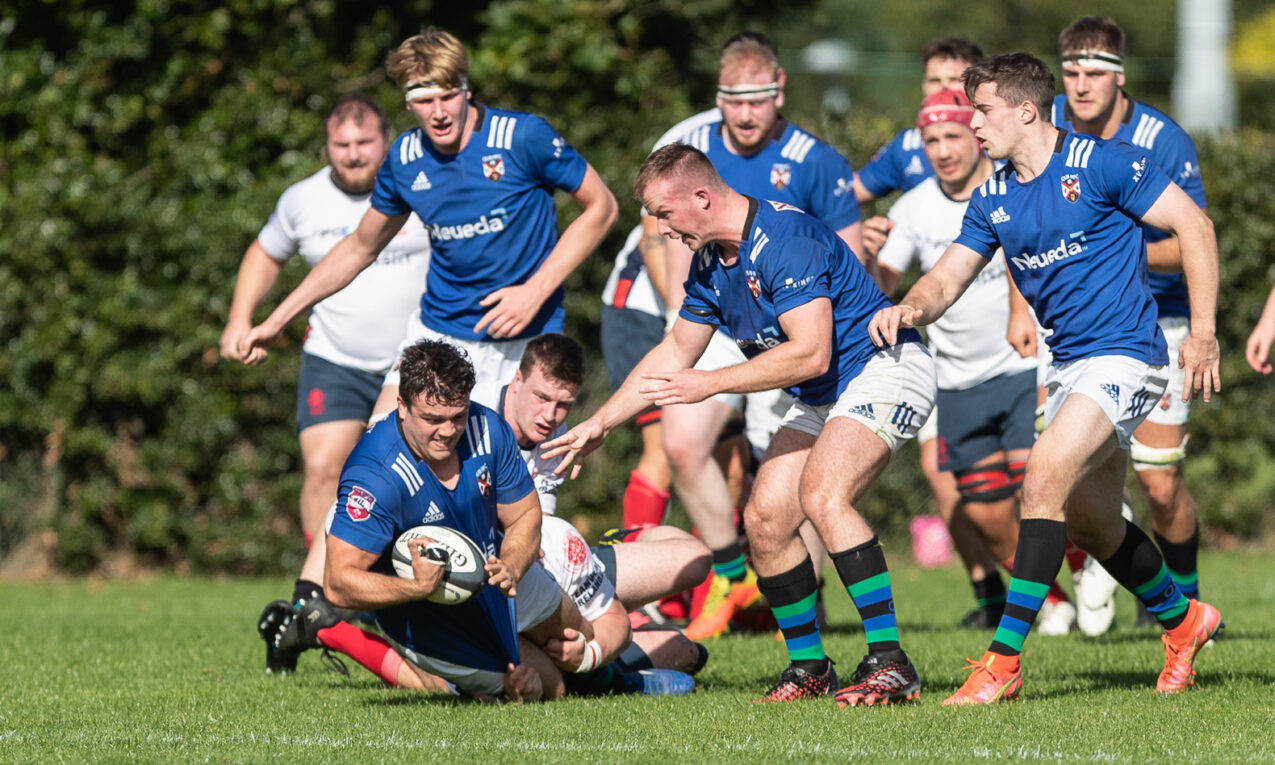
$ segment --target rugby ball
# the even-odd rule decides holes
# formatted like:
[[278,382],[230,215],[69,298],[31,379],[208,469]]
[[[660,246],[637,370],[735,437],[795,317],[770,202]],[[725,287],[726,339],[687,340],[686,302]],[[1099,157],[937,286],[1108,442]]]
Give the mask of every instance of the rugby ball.
[[421,525],[407,530],[398,537],[393,547],[392,562],[398,576],[408,579],[415,579],[410,556],[417,547],[407,545],[413,540],[425,537],[435,540],[425,548],[425,554],[433,560],[443,564],[445,568],[442,580],[437,589],[426,599],[432,602],[449,605],[463,602],[482,589],[487,584],[487,575],[485,570],[486,554],[471,538],[450,527]]

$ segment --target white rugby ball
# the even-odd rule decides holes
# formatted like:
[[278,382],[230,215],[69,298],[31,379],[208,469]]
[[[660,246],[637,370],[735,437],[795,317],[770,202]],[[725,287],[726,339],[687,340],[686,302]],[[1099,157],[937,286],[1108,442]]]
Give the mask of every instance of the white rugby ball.
[[398,537],[393,547],[392,562],[397,575],[406,579],[415,579],[410,555],[417,548],[407,546],[410,541],[424,537],[435,540],[426,547],[426,555],[437,561],[444,561],[445,570],[438,588],[426,599],[432,602],[451,605],[463,602],[482,589],[487,584],[487,575],[485,570],[486,556],[483,550],[465,534],[449,527],[421,525],[407,530]]

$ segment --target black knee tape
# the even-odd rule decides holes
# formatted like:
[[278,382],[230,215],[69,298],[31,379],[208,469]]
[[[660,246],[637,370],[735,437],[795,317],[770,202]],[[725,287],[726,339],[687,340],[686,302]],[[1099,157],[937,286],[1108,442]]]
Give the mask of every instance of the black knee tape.
[[963,501],[983,503],[999,501],[1012,497],[1016,488],[1012,481],[1007,463],[995,463],[962,470],[954,472],[958,482],[958,490]]

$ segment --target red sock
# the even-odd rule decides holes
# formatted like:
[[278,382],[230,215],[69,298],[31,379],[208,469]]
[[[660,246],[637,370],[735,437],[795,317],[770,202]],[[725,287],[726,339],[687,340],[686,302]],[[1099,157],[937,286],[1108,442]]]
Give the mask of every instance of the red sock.
[[392,687],[398,686],[397,673],[403,659],[384,638],[342,621],[331,627],[320,630],[317,635],[324,646],[349,656]]
[[1050,582],[1050,587],[1046,597],[1046,602],[1069,602],[1070,599],[1066,592],[1059,586],[1056,580]]
[[635,470],[630,473],[629,480],[623,499],[623,526],[629,528],[659,525],[663,522],[670,498],[670,493],[658,487],[648,477]]
[[704,603],[711,588],[711,584],[715,574],[711,570],[704,581],[691,590],[691,604],[689,614],[691,619],[698,617],[703,607]]
[[1069,568],[1073,573],[1082,570],[1085,560],[1088,556],[1086,552],[1075,545],[1069,540],[1065,549],[1065,559]]

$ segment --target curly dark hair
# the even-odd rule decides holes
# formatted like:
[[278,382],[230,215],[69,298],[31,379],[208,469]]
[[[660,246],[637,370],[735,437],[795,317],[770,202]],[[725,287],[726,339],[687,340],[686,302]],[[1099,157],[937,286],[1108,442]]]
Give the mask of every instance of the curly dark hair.
[[409,407],[422,395],[427,402],[448,405],[457,405],[468,402],[476,379],[473,367],[465,351],[447,342],[432,340],[421,340],[407,348],[402,354],[399,365],[400,379],[399,396]]

